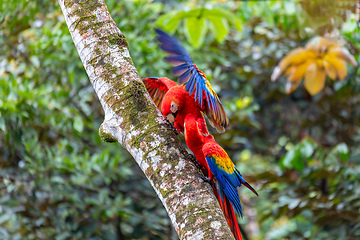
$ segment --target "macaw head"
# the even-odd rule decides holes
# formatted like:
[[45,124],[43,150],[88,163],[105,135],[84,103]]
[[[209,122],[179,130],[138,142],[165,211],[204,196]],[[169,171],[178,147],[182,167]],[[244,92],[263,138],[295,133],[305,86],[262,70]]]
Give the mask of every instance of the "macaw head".
[[178,112],[182,110],[184,106],[185,102],[185,96],[186,92],[183,86],[175,86],[177,87],[172,87],[166,94],[163,99],[162,106],[162,113],[169,121],[174,122],[176,117],[177,117]]

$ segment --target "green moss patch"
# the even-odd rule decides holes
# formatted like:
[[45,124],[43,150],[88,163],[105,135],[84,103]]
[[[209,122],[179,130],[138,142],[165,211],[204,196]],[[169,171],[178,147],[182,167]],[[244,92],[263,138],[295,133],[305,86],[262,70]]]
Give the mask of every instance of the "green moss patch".
[[122,34],[117,33],[117,34],[108,35],[107,38],[109,42],[109,46],[112,47],[118,46],[120,47],[124,47],[128,48],[128,44],[126,39],[124,35]]

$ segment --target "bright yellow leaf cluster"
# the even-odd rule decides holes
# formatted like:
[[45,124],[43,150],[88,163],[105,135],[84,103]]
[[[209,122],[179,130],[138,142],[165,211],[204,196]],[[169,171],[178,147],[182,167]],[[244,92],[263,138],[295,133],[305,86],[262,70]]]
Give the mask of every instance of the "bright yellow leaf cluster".
[[319,93],[324,88],[326,77],[326,75],[334,81],[337,77],[341,81],[343,81],[347,75],[346,62],[356,67],[357,63],[355,59],[346,48],[343,47],[339,44],[323,37],[315,37],[308,42],[305,48],[298,48],[293,50],[286,56],[285,56],[274,70],[270,80],[274,81],[282,75],[287,76],[286,92],[290,93],[296,89],[304,77],[304,84],[307,91],[312,95]]

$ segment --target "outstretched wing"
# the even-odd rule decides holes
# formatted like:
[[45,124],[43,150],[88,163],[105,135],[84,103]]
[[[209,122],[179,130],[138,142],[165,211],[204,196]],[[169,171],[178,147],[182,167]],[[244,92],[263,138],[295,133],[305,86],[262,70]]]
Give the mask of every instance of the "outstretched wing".
[[205,114],[212,126],[216,128],[218,132],[224,132],[229,125],[229,121],[225,111],[217,95],[203,72],[199,70],[192,60],[190,56],[177,40],[163,31],[155,28],[155,31],[158,35],[157,40],[161,43],[159,47],[171,55],[164,58],[175,67],[172,68],[173,73],[178,76],[178,82],[181,84],[186,84],[185,89],[189,94],[190,96],[194,96],[195,101]]
[[142,80],[147,90],[158,108],[161,109],[161,106],[163,98],[167,91],[172,87],[178,84],[175,82],[165,77],[160,78],[154,77],[143,77]]

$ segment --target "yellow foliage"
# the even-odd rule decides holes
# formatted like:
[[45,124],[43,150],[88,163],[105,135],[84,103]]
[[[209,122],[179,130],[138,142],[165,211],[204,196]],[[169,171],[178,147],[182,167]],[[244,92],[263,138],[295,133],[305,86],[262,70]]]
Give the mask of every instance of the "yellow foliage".
[[346,62],[356,67],[357,63],[355,59],[346,48],[343,47],[339,44],[323,37],[315,37],[308,42],[304,48],[298,48],[291,51],[288,55],[283,58],[273,72],[270,80],[274,81],[282,75],[287,76],[286,92],[290,93],[296,89],[304,78],[304,84],[307,91],[312,95],[319,93],[324,88],[325,84],[326,76],[333,80],[340,79],[338,80],[343,81],[347,75]]

